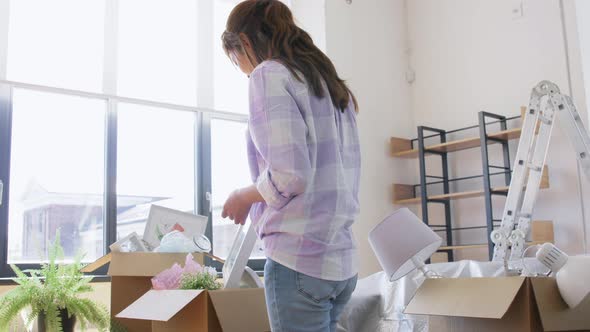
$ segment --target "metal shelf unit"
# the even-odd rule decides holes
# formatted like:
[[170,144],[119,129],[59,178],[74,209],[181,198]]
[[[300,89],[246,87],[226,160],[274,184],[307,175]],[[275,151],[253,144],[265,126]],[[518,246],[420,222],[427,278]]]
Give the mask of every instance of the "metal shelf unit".
[[[422,220],[437,232],[444,232],[446,236],[446,244],[438,251],[446,253],[448,261],[454,261],[454,249],[481,247],[487,245],[472,245],[458,246],[453,244],[453,231],[458,231],[472,229],[486,229],[488,242],[487,246],[490,257],[493,251],[493,244],[489,239],[489,235],[500,220],[494,219],[493,213],[492,196],[497,195],[506,195],[507,191],[505,187],[493,188],[491,182],[491,176],[504,174],[504,183],[509,187],[511,176],[510,151],[508,141],[520,137],[520,129],[507,129],[507,121],[520,118],[521,116],[507,117],[487,112],[478,112],[479,124],[471,126],[448,131],[442,129],[424,126],[417,126],[417,139],[407,140],[392,137],[392,154],[397,157],[406,158],[417,157],[419,161],[420,177],[420,184],[409,186],[403,184],[402,192],[413,194],[413,197],[406,197],[393,201],[398,204],[404,204],[421,203]],[[478,226],[453,228],[451,214],[451,200],[456,199],[476,197],[483,196],[485,203],[486,226]],[[483,174],[450,179],[449,174],[448,154],[457,151],[476,148],[481,148]],[[483,181],[483,190],[457,193],[450,193],[450,182],[462,181],[481,177]],[[431,224],[428,209],[430,203],[442,204],[444,208],[444,224]],[[503,160],[503,167],[490,164],[488,146],[495,143],[502,144]],[[426,155],[436,155],[440,157],[441,172],[442,176],[435,176],[427,174]],[[479,129],[479,137],[451,141],[447,140],[447,135],[477,128]],[[439,195],[428,195],[429,186],[442,184],[443,193]],[[499,124],[501,131],[488,134],[488,125]],[[439,143],[427,146],[424,141],[429,138],[438,138]],[[420,188],[420,192],[417,196],[417,188]],[[428,182],[429,178],[437,181]],[[500,169],[500,171],[490,171],[493,169]],[[492,121],[486,122],[491,117]],[[400,145],[405,148],[400,149]]]

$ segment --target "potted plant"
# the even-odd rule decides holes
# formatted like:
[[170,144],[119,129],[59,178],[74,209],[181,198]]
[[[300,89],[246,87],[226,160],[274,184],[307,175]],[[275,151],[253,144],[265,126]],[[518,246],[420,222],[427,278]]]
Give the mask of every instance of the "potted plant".
[[39,331],[62,331],[67,332],[73,330],[76,319],[83,330],[92,325],[101,331],[108,331],[110,323],[110,317],[107,308],[86,298],[81,298],[80,294],[90,292],[92,288],[89,283],[93,279],[81,273],[83,255],[77,255],[73,263],[69,264],[59,264],[58,261],[63,261],[64,255],[63,249],[60,243],[59,231],[49,250],[48,262],[43,264],[40,269],[26,270],[22,271],[14,265],[10,265],[16,275],[14,279],[18,286],[4,295],[0,300],[0,331],[8,331],[11,324],[23,309],[30,308],[25,322],[27,326],[37,318]]

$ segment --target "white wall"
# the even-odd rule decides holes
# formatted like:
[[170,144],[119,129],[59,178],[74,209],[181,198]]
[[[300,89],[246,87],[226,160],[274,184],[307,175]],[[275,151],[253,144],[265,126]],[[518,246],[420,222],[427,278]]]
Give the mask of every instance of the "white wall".
[[316,46],[325,52],[326,48],[326,15],[325,11],[326,9],[325,0],[291,0],[290,3],[293,14],[297,24],[310,34]]
[[[556,82],[564,92],[568,93],[565,49],[558,0],[523,0],[523,17],[515,18],[512,12],[515,0],[410,0],[408,4],[409,37],[411,50],[410,61],[416,72],[416,79],[411,88],[414,125],[427,125],[447,129],[452,129],[477,123],[477,111],[484,110],[505,115],[518,115],[520,105],[527,105],[531,88],[540,80],[547,79]],[[571,254],[580,253],[582,249],[581,222],[581,206],[577,190],[578,186],[575,156],[560,127],[556,127],[550,148],[548,160],[551,188],[540,193],[534,215],[535,219],[554,220],[556,243]],[[459,226],[484,225],[484,206],[481,197],[454,203],[454,222]],[[455,154],[451,159],[453,176],[461,176],[481,173],[480,151],[476,149]],[[459,239],[464,243],[485,241],[485,232],[465,231]],[[495,200],[495,217],[500,219],[505,199],[499,198]],[[481,180],[454,187],[464,189],[481,187]],[[493,148],[491,155],[500,164],[499,149]],[[486,258],[486,252],[470,253],[469,257]],[[429,158],[432,163],[436,160]]]
[[354,0],[350,5],[344,0],[326,0],[326,31],[327,53],[334,62],[341,76],[348,81],[360,104],[359,126],[362,149],[362,171],[360,197],[361,205],[361,213],[354,227],[354,231],[359,245],[360,261],[360,275],[364,276],[380,270],[379,266],[367,241],[368,231],[393,210],[391,190],[392,183],[403,181],[404,175],[413,173],[404,162],[390,158],[388,140],[393,135],[410,137],[414,132],[410,109],[410,95],[404,76],[406,66],[405,43],[406,34],[403,0]]
[[576,0],[575,4],[577,29],[577,33],[579,44],[581,59],[581,70],[583,77],[583,81],[586,83],[584,92],[587,101],[590,97],[590,1]]
[[[361,276],[380,270],[366,239],[369,230],[395,208],[391,203],[391,183],[417,183],[417,163],[392,159],[387,152],[389,136],[416,137],[416,125],[426,125],[448,129],[477,124],[477,111],[484,110],[510,116],[519,114],[520,107],[528,103],[530,90],[539,80],[548,79],[557,83],[565,93],[569,93],[564,37],[558,0],[523,0],[523,17],[516,17],[512,12],[515,0],[354,0],[350,5],[344,0],[326,0],[326,47],[341,75],[348,80],[361,105],[359,121],[363,158],[361,197],[361,214],[354,228],[359,245],[361,261]],[[573,254],[582,252],[582,212],[578,191],[578,176],[573,152],[560,128],[556,127],[550,149],[549,165],[551,188],[540,193],[534,219],[554,220],[557,244]],[[583,116],[587,116],[585,99],[580,91],[586,90],[580,71],[590,58],[580,54],[580,44],[589,37],[583,23],[576,23],[571,1],[565,1],[572,82],[573,95]],[[454,219],[458,226],[483,225],[485,207],[482,198],[453,203]],[[451,159],[451,175],[461,176],[481,173],[480,150],[455,153]],[[487,241],[484,231],[465,231],[454,235],[462,244]],[[415,70],[416,80],[411,86],[406,83],[405,74],[409,65]],[[486,251],[463,252],[463,257],[487,259]],[[495,217],[501,217],[505,198],[495,198]],[[458,190],[481,187],[481,179],[452,188]],[[438,222],[442,216],[436,209],[431,209],[431,221]],[[500,163],[498,146],[491,149],[492,159]],[[431,173],[436,174],[435,156],[429,159]],[[511,148],[514,155],[516,141],[512,142]]]
[[[586,117],[582,117],[584,121],[587,130],[588,130],[590,121],[588,109],[588,103],[590,96],[590,2],[579,0],[574,1],[568,0],[564,0],[564,21],[566,26],[568,45],[568,53],[570,61],[570,75],[572,83],[572,96],[575,101],[578,108],[585,111]],[[580,182],[582,189],[581,193],[582,209],[585,215],[585,219],[586,229],[582,229],[586,234],[586,240],[583,247],[585,253],[589,253],[588,243],[590,242],[590,235],[588,231],[590,227],[590,176],[580,175]]]

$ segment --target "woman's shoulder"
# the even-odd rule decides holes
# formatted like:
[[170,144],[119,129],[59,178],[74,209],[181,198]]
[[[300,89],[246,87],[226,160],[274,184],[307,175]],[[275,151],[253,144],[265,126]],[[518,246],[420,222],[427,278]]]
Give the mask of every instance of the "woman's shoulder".
[[256,67],[250,75],[249,81],[251,86],[256,86],[269,85],[275,88],[280,88],[289,89],[289,87],[292,83],[291,74],[288,68],[280,62],[275,60],[265,60]]
[[272,74],[282,73],[286,75],[287,75],[291,74],[289,70],[284,64],[277,60],[265,60],[256,66],[251,75],[257,74],[274,73]]

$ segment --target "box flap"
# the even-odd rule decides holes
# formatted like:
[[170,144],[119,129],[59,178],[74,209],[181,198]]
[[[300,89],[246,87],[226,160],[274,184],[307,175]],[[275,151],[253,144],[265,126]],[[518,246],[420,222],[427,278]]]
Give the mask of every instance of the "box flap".
[[116,316],[118,318],[124,318],[146,320],[165,321],[169,320],[193,300],[199,296],[204,290],[150,290]]
[[260,332],[270,331],[270,326],[266,307],[264,289],[259,288],[257,289],[226,289],[208,292],[221,326],[224,332],[239,332],[243,331]]
[[110,253],[108,254],[103,256],[99,258],[95,261],[83,267],[80,271],[83,273],[89,273],[93,272],[97,270],[103,266],[111,262],[112,254]]
[[547,331],[557,331],[590,330],[590,296],[588,296],[576,307],[571,310],[563,300],[559,292],[555,278],[530,278],[532,285],[536,303],[544,330]]
[[[152,277],[166,269],[170,268],[175,263],[184,264],[187,254],[185,253],[164,253],[142,252],[125,253],[113,252],[108,272],[108,275],[113,276],[131,276]],[[203,265],[203,253],[193,253],[194,260]]]
[[506,313],[526,279],[519,277],[504,277],[502,278],[456,278],[426,279],[406,308],[405,313],[410,314],[416,314],[446,316],[500,319]]

